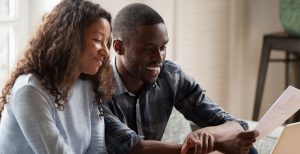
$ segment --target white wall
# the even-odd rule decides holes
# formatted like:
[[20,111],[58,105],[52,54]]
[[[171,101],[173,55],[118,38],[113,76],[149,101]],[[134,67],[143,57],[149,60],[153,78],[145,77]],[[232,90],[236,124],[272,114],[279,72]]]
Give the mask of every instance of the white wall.
[[194,77],[207,92],[208,96],[223,107],[225,107],[228,101],[230,92],[228,83],[230,75],[229,72],[230,44],[230,20],[231,12],[230,14],[231,3],[230,1],[210,0],[212,1],[200,0],[193,0],[188,2],[178,0],[176,7],[177,11],[175,39],[176,41],[176,54],[175,59],[187,73]]
[[[264,33],[265,34],[284,31],[280,23],[279,14],[279,0],[246,0],[244,6],[245,4],[245,11],[244,30],[242,34],[244,41],[244,48],[242,56],[241,55],[243,61],[242,66],[242,75],[243,81],[241,84],[242,94],[240,98],[243,104],[241,107],[241,110],[252,109],[253,107],[257,78],[263,38]],[[268,108],[270,103],[273,103],[284,89],[284,69],[283,64],[277,64],[273,63],[269,65],[269,69],[267,77],[265,90],[262,102],[267,105],[262,108],[262,114]],[[243,117],[247,117],[251,116],[252,110],[241,113]],[[271,56],[276,57],[281,56],[279,52],[279,55],[274,54]]]

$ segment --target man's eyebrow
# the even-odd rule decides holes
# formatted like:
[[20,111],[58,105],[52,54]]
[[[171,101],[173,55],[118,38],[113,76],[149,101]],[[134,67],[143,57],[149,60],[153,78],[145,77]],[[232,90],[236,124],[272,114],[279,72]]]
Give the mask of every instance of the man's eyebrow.
[[[165,45],[169,42],[169,38],[168,40],[165,41],[161,44]],[[148,45],[156,45],[156,43],[148,43]]]

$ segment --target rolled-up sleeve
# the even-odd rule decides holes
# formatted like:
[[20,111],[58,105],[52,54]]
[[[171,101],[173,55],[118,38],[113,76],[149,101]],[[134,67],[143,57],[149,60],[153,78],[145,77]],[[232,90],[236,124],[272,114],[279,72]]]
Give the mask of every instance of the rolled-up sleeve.
[[201,88],[199,84],[191,77],[187,75],[179,69],[179,71],[174,75],[177,86],[175,93],[176,100],[175,104],[176,109],[180,111],[187,119],[192,121],[196,124],[201,127],[212,126],[223,124],[227,121],[236,121],[246,130],[248,129],[248,125],[246,122],[239,120],[235,118],[231,115],[226,112],[206,95],[205,90]]

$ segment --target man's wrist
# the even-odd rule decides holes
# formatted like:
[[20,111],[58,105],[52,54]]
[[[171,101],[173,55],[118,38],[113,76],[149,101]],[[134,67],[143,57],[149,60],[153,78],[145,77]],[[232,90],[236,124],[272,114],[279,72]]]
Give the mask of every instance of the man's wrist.
[[214,151],[223,151],[222,142],[219,141],[215,141],[214,144]]

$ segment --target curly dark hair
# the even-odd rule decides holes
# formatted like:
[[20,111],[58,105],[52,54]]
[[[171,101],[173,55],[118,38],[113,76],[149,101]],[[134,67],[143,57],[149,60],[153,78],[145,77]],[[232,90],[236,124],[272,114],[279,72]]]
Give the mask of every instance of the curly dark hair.
[[[15,70],[11,74],[10,78],[6,83],[2,91],[2,95],[0,98],[0,113],[4,110],[4,105],[8,103],[8,97],[15,82],[18,77],[23,74],[33,73],[38,77],[42,86],[51,92],[49,93],[54,96],[57,109],[64,110],[64,105],[68,100],[69,91],[77,79],[78,77],[80,56],[81,56],[83,49],[83,41],[84,30],[97,19],[102,18],[107,20],[111,25],[111,14],[96,4],[82,0],[62,0],[49,14],[45,14],[40,25],[28,44],[21,59],[17,63]],[[100,110],[100,114],[103,114],[102,109],[102,103],[109,100],[113,93],[114,89],[112,78],[112,71],[108,61],[107,60],[95,75],[80,74],[80,78],[84,80],[90,80],[93,85],[93,91],[95,92],[95,96],[94,100]],[[111,42],[111,38],[107,45],[110,49]]]

